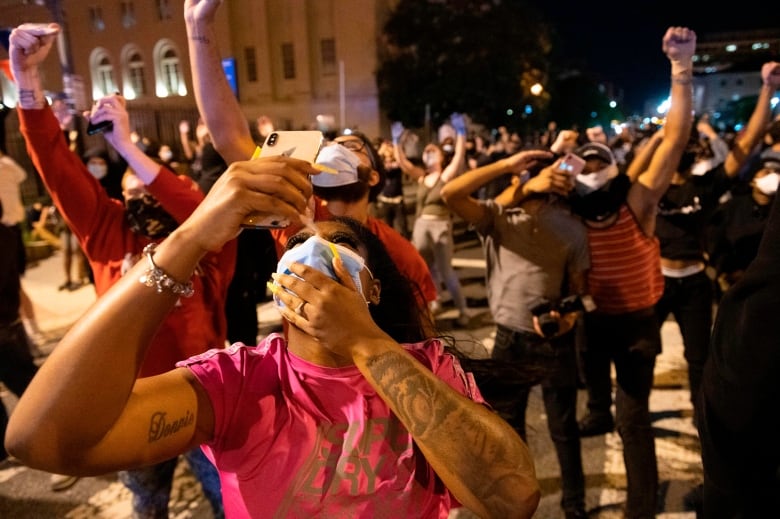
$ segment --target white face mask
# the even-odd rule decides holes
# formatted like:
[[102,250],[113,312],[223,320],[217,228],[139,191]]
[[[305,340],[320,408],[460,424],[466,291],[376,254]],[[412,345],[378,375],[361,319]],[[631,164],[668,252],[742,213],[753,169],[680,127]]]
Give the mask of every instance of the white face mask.
[[165,162],[166,162],[170,161],[173,157],[173,153],[170,151],[163,151],[161,152],[160,153],[160,159]]
[[775,194],[778,188],[778,184],[780,183],[780,174],[774,172],[754,180],[756,186],[764,195],[771,196]]
[[428,151],[423,153],[423,161],[427,168],[434,167],[439,165],[439,158],[438,154],[434,151]]
[[93,177],[99,180],[105,177],[107,173],[107,166],[103,164],[96,164],[88,164],[87,167],[88,170]]
[[598,171],[586,174],[582,173],[576,176],[576,188],[578,193],[584,195],[598,190],[604,186],[611,179],[618,175],[617,165],[612,164]]

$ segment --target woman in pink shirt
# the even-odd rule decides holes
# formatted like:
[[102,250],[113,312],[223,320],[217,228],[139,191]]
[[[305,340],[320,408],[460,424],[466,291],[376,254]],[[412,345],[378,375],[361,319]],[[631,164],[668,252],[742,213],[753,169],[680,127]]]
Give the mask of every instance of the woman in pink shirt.
[[299,220],[312,189],[307,175],[318,174],[309,164],[295,159],[274,157],[232,164],[194,213],[107,292],[69,332],[43,366],[15,408],[6,438],[7,450],[32,468],[87,476],[155,463],[201,445],[220,471],[226,517],[447,517],[449,509],[463,505],[483,517],[531,517],[541,496],[528,449],[512,428],[485,405],[472,377],[438,339],[425,339],[423,316],[412,304],[414,294],[378,239],[357,222],[346,217],[321,223],[291,238],[274,277],[273,289],[281,314],[290,324],[287,336],[271,335],[258,346],[236,344],[227,350],[214,350],[183,362],[166,374],[136,380],[136,373],[154,331],[189,285],[189,280],[203,254],[219,249],[239,232],[241,221],[252,213],[275,214]]

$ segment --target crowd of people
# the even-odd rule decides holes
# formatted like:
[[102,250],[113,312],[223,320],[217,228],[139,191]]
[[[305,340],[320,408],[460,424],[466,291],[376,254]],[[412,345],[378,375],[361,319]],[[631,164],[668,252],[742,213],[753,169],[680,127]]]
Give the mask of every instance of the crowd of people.
[[[453,113],[437,138],[428,141],[396,121],[385,140],[350,131],[333,136],[313,164],[287,157],[257,157],[256,149],[275,128],[269,116],[258,117],[253,133],[223,73],[214,18],[220,2],[187,1],[185,16],[199,121],[179,124],[180,142],[151,147],[132,132],[126,100],[118,94],[98,99],[86,117],[93,123],[110,122],[103,150],[81,150],[61,106],[49,106],[38,69],[56,41],[58,25],[25,24],[11,32],[9,55],[18,91],[20,128],[30,156],[87,267],[98,299],[37,370],[34,364],[22,322],[24,296],[19,279],[24,270],[16,191],[11,222],[3,218],[3,275],[0,338],[12,354],[2,362],[2,381],[21,398],[10,418],[1,415],[7,451],[30,467],[78,477],[115,471],[132,493],[135,517],[166,517],[174,469],[182,455],[196,474],[216,517],[317,516],[446,517],[450,509],[464,506],[481,517],[532,517],[541,495],[526,437],[525,415],[531,388],[540,383],[550,436],[560,465],[561,510],[566,519],[588,518],[580,438],[618,431],[627,475],[625,518],[654,518],[660,485],[649,405],[663,322],[672,314],[682,333],[695,424],[701,435],[705,482],[691,500],[702,517],[747,517],[778,505],[780,456],[772,436],[780,416],[770,411],[780,392],[776,377],[780,355],[770,316],[780,308],[776,281],[780,215],[773,202],[780,177],[780,119],[772,120],[771,98],[780,87],[780,62],[763,64],[757,102],[746,129],[727,144],[705,116],[694,117],[692,86],[696,33],[687,27],[670,27],[662,37],[662,50],[670,64],[670,108],[663,125],[641,135],[626,127],[611,139],[603,127],[559,129],[553,121],[533,146],[503,127],[494,136],[475,133],[466,114]],[[435,318],[447,297],[458,313],[454,326],[469,327],[469,308],[452,261],[456,217],[470,225],[478,234],[487,265],[485,283],[496,338],[488,359],[471,359],[437,328]],[[259,337],[256,304],[273,299],[285,326]],[[240,231],[248,215],[273,215],[293,222],[285,228]],[[577,421],[578,385],[587,388],[587,414]],[[416,189],[415,208],[405,205],[404,187]]]

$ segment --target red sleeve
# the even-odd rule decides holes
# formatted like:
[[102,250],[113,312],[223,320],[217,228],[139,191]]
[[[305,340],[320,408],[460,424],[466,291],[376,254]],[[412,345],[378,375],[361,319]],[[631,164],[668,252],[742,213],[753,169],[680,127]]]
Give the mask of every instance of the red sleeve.
[[28,153],[54,203],[70,228],[88,253],[89,242],[112,242],[117,239],[116,225],[124,225],[124,205],[119,201],[110,199],[102,186],[89,172],[80,157],[70,150],[57,120],[48,105],[42,109],[34,110],[18,109],[21,132],[25,139]]
[[187,219],[205,197],[198,184],[188,177],[183,175],[178,175],[161,165],[157,176],[147,187],[149,193],[155,197],[165,209],[179,224]]
[[366,223],[370,230],[379,237],[384,244],[389,254],[402,274],[418,285],[425,300],[422,302],[424,307],[428,303],[436,300],[438,292],[427,264],[420,254],[410,241],[384,222],[375,218],[370,217]]

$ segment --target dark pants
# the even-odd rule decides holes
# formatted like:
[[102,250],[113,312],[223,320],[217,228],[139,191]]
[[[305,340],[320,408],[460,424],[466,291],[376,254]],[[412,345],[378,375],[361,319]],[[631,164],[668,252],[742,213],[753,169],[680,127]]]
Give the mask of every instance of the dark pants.
[[688,373],[691,403],[696,405],[696,396],[700,388],[703,369],[709,350],[714,296],[712,282],[704,271],[682,278],[665,277],[665,286],[662,298],[656,305],[656,312],[660,327],[671,312],[680,329],[684,347],[684,355],[688,365]]
[[230,343],[239,342],[249,345],[257,344],[258,327],[257,304],[264,300],[266,291],[266,283],[276,268],[277,259],[273,237],[268,229],[245,229],[237,238],[237,254],[234,274],[227,291],[225,310],[227,325],[227,338]]
[[590,313],[585,316],[587,343],[583,356],[585,374],[589,385],[593,380],[601,394],[606,389],[608,395],[611,383],[609,374],[610,362],[614,362],[617,376],[616,407],[616,428],[621,437],[628,485],[625,517],[629,519],[649,519],[655,517],[658,486],[658,474],[653,433],[649,410],[649,397],[653,382],[653,373],[656,355],[661,352],[661,338],[656,316],[653,307],[640,311],[616,315]]
[[[11,324],[0,324],[0,381],[14,394],[19,398],[25,390],[38,370],[31,354],[27,336],[24,328],[20,320]],[[8,421],[8,414],[4,405],[0,404],[0,440],[4,439]],[[7,453],[1,440],[0,443],[0,462],[7,457]]]
[[[562,498],[561,505],[564,510],[584,509],[585,485],[576,415],[577,383],[577,366],[573,332],[548,341],[534,333],[520,332],[498,325],[492,359],[522,364],[530,367],[536,365],[550,370],[550,374],[542,383],[542,392],[549,432],[555,447],[561,471],[562,487]],[[519,390],[515,406],[500,413],[525,440],[525,415],[530,391],[529,387]]]
[[[179,457],[154,465],[138,469],[118,472],[119,479],[132,493],[133,519],[168,519],[168,508],[175,470]],[[215,519],[223,519],[224,515],[219,477],[217,470],[199,448],[195,448],[184,455],[193,473],[200,482],[205,496],[211,505]]]
[[376,200],[375,205],[375,213],[376,217],[382,220],[397,231],[403,236],[408,239],[410,238],[410,232],[407,220],[407,214],[406,207],[403,201],[397,203]]

